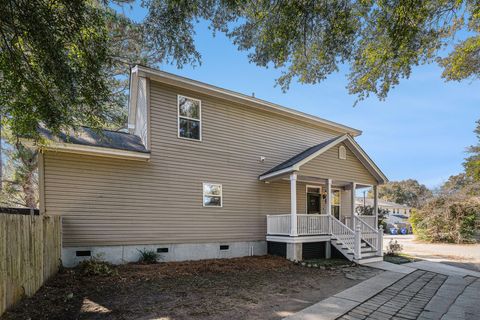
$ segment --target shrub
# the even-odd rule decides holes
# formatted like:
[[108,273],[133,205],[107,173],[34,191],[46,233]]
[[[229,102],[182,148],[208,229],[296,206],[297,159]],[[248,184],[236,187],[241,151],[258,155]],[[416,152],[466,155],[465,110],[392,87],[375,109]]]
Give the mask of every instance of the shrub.
[[87,260],[82,261],[79,265],[79,268],[82,274],[88,276],[111,276],[118,275],[118,272],[115,267],[111,264],[103,260],[102,260],[102,256],[98,255]]
[[438,197],[431,200],[424,206],[421,209],[412,211],[410,218],[414,234],[420,239],[432,242],[452,242],[456,243],[475,242],[474,237],[476,229],[476,225],[480,212],[480,202],[477,198],[471,197],[470,198],[446,195]]
[[403,246],[400,244],[399,244],[397,240],[395,240],[391,239],[388,244],[387,250],[386,254],[389,256],[396,256],[403,250]]
[[144,249],[145,250],[138,250],[140,254],[140,257],[138,262],[141,263],[151,264],[156,263],[159,257],[159,254],[152,250],[148,250]]

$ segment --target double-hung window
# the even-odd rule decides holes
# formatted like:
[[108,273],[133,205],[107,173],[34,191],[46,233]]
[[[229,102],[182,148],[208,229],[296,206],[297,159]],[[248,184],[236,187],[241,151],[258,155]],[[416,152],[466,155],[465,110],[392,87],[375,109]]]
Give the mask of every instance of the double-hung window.
[[201,100],[195,99],[180,95],[178,95],[178,137],[181,138],[196,140],[201,140]]
[[222,207],[223,205],[222,188],[222,184],[212,183],[203,183],[203,206],[206,207]]

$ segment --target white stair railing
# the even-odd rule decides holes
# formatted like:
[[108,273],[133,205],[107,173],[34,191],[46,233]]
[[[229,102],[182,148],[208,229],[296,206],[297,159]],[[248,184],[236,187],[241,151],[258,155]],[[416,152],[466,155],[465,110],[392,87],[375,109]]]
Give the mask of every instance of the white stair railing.
[[355,254],[355,232],[337,219],[331,215],[329,216],[330,222],[330,229],[333,236],[343,244],[347,249],[349,251]]
[[369,224],[366,222],[361,218],[355,215],[353,215],[354,226],[356,227],[359,226],[361,235],[361,239],[365,241],[367,244],[371,246],[373,250],[377,250],[378,248],[378,241],[379,237],[378,235],[378,231]]

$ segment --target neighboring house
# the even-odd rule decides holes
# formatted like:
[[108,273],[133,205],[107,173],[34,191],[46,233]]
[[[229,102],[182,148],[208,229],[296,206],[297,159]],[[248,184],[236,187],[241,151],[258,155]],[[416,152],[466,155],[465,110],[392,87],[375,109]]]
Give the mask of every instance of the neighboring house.
[[361,131],[265,101],[157,70],[139,66],[132,70],[129,108],[128,133],[105,131],[101,134],[84,127],[79,133],[53,137],[46,129],[40,132],[52,141],[42,148],[39,167],[41,212],[63,216],[63,261],[68,267],[83,259],[100,254],[105,259],[115,263],[138,260],[138,250],[146,249],[159,251],[162,261],[184,260],[262,255],[268,252],[296,260],[314,257],[330,256],[331,245],[350,259],[378,258],[382,233],[359,219],[357,233],[343,223],[355,210],[355,189],[386,183],[387,179],[354,139]]
[[[390,213],[395,214],[400,214],[409,217],[412,208],[406,205],[393,202],[387,201],[380,199],[378,199],[378,207],[387,211]],[[364,206],[364,205],[373,207],[374,203],[374,199],[370,198],[357,197],[356,202],[358,207]]]
[[[385,220],[387,223],[393,225],[401,223],[407,223],[410,216],[411,210],[412,208],[406,205],[396,203],[387,201],[378,198],[378,208],[386,210],[388,213]],[[361,207],[365,205],[373,207],[374,203],[374,199],[370,198],[357,197],[356,204],[357,202],[357,207]]]

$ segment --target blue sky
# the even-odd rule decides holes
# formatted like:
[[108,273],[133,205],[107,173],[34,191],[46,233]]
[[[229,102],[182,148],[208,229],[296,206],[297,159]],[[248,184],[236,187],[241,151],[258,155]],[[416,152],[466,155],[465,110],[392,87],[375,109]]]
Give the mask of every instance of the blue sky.
[[[332,75],[320,84],[310,85],[292,84],[289,91],[284,94],[279,87],[275,87],[275,79],[281,74],[280,70],[260,68],[248,62],[247,53],[238,51],[224,35],[219,33],[214,38],[204,22],[196,27],[196,46],[202,57],[202,64],[196,67],[186,66],[181,70],[171,65],[161,65],[160,69],[225,88],[247,94],[254,92],[256,97],[360,129],[364,133],[356,139],[391,180],[414,178],[430,187],[436,187],[451,176],[462,171],[462,162],[466,155],[465,151],[468,146],[476,143],[474,133],[475,121],[480,118],[480,81],[448,82],[441,79],[441,69],[436,65],[419,66],[414,69],[411,77],[402,81],[399,86],[393,89],[385,101],[380,101],[374,96],[353,107],[355,97],[348,94],[346,87],[347,83],[345,73],[341,72]],[[145,12],[136,5],[133,9],[123,8],[125,14],[139,20]]]

